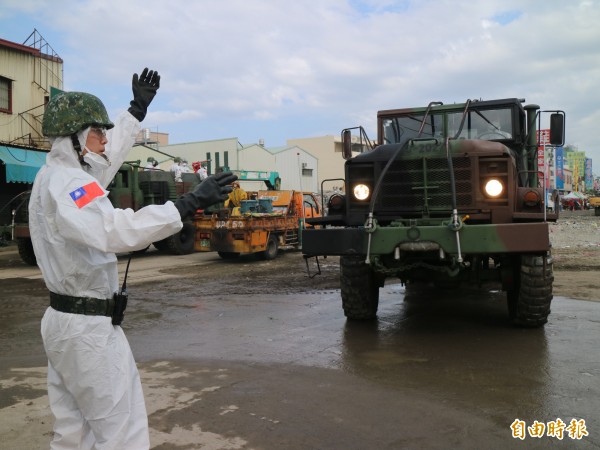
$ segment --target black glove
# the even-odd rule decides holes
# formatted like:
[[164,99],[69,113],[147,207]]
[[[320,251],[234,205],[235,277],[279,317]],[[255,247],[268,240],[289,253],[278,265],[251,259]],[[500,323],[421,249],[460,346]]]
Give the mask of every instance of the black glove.
[[175,201],[175,205],[180,214],[182,221],[195,214],[196,210],[205,208],[216,203],[226,200],[232,189],[229,185],[235,181],[238,177],[234,174],[230,172],[223,172],[210,176],[196,186],[194,190],[183,195]]
[[160,76],[157,71],[151,70],[150,71],[145,67],[138,79],[138,73],[133,73],[132,85],[133,99],[130,103],[130,107],[128,110],[139,122],[143,121],[146,115],[148,106],[149,106],[160,86]]

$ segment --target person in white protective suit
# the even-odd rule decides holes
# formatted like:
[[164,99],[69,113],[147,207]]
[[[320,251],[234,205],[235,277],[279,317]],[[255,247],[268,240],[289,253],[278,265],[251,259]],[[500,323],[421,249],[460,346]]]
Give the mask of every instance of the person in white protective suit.
[[205,166],[203,165],[201,165],[197,172],[199,177],[201,181],[205,180],[208,176],[207,170]]
[[182,166],[181,162],[181,158],[175,156],[174,161],[174,162],[170,168],[170,171],[174,178],[176,182],[181,182]]
[[116,253],[140,250],[175,233],[182,228],[182,221],[197,210],[226,199],[230,189],[227,185],[238,177],[229,173],[208,180],[174,202],[144,207],[137,211],[114,208],[108,198],[106,189],[132,146],[148,107],[159,87],[160,75],[145,68],[140,75],[134,74],[132,84],[134,97],[127,112],[122,113],[113,124],[108,117],[105,107],[96,96],[79,92],[64,92],[54,96],[47,105],[43,121],[43,131],[52,143],[52,148],[34,181],[29,208],[31,237],[38,264],[50,293],[50,306],[42,318],[41,331],[48,362],[48,397],[55,420],[51,449],[149,449],[149,437],[147,417],[141,383],[134,359],[117,314],[119,281]]
[[146,167],[145,165],[145,170],[157,170],[158,168],[158,161],[152,157],[148,157]]

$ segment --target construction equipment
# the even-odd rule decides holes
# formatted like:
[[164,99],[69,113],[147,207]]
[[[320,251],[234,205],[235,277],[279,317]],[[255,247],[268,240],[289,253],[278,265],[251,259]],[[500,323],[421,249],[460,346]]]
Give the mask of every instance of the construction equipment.
[[588,200],[588,203],[591,208],[594,208],[594,215],[596,216],[600,216],[600,196],[590,196]]
[[238,171],[234,170],[233,173],[235,173],[240,181],[255,181],[262,182],[266,185],[268,190],[281,190],[281,179],[278,172],[272,171],[254,171],[240,170]]
[[[170,172],[155,169],[140,171],[140,161],[131,161],[123,164],[107,189],[109,193],[108,197],[115,208],[138,210],[145,206],[155,204],[160,205],[169,201],[174,201],[184,193],[193,189],[200,181],[195,173],[182,173],[182,182],[175,182],[173,176]],[[36,265],[36,260],[30,237],[28,223],[28,191],[19,202],[19,208],[15,211],[14,227],[14,237],[16,241],[21,259],[29,265]],[[194,225],[192,220],[184,221],[182,230],[166,239],[152,243],[158,250],[172,254],[188,254],[194,252]]]
[[297,248],[301,247],[300,231],[304,224],[304,219],[311,217],[320,217],[321,209],[314,194],[291,190],[264,190],[249,194],[249,200],[243,200],[240,208],[231,209],[227,208],[214,209],[197,215],[195,219],[196,234],[195,251],[216,251],[224,259],[236,258],[242,254],[259,254],[263,259],[270,260],[277,256],[279,248]]
[[523,99],[511,98],[491,101],[475,101],[446,105],[434,101],[426,107],[378,111],[378,137],[375,148],[360,126],[360,146],[353,137],[351,128],[342,131],[346,193],[331,196],[328,202],[328,216],[306,220],[310,224],[322,226],[304,229],[302,250],[309,270],[309,257],[340,255],[342,305],[347,319],[363,320],[376,318],[379,300],[379,289],[388,277],[397,277],[408,287],[415,282],[432,282],[442,287],[499,282],[507,295],[509,316],[515,324],[534,327],[544,325],[550,312],[553,278],[548,221],[557,221],[558,211],[548,212],[545,204],[543,171],[538,172],[537,152],[538,148],[537,135],[543,113],[549,113],[551,145],[564,144],[564,111],[541,111],[538,105],[523,105]]

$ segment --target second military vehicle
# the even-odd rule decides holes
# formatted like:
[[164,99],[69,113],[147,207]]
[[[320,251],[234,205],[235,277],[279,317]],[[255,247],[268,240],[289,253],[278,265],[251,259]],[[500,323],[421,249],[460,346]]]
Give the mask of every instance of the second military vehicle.
[[[150,169],[140,171],[139,161],[123,164],[108,187],[110,201],[116,208],[137,210],[145,206],[155,204],[163,204],[169,201],[174,201],[184,193],[193,189],[200,181],[195,173],[182,173],[182,182],[175,182],[172,173],[160,170]],[[36,260],[29,233],[28,220],[28,195],[21,197],[15,216],[14,236],[17,243],[20,257],[26,263],[30,265],[36,265]],[[184,222],[182,230],[166,239],[152,243],[158,250],[172,254],[188,254],[194,252],[194,224],[191,220]]]

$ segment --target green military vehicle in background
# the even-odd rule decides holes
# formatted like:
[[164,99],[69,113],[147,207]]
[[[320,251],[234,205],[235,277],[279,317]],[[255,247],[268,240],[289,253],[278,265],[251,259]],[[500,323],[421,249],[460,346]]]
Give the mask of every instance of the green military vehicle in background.
[[[151,169],[140,170],[139,161],[123,164],[108,187],[110,201],[116,208],[137,210],[145,206],[153,204],[163,204],[170,200],[174,202],[178,197],[194,188],[200,181],[195,173],[182,173],[182,182],[175,182],[172,174],[166,171]],[[36,265],[36,260],[29,233],[28,222],[28,201],[29,197],[26,192],[13,202],[15,206],[14,225],[14,237],[16,241],[21,259],[29,265]],[[195,230],[193,220],[183,222],[182,230],[169,238],[152,243],[158,250],[166,253],[183,255],[194,252],[194,234]]]
[[[491,101],[471,101],[448,105],[433,101],[427,107],[379,111],[378,116],[378,139],[374,147],[361,127],[343,130],[342,136],[345,165],[345,194],[333,194],[327,202],[328,216],[306,220],[315,227],[304,230],[302,251],[306,259],[319,256],[339,255],[342,305],[347,319],[375,319],[379,302],[379,290],[387,277],[396,277],[408,287],[415,282],[430,282],[445,287],[498,281],[507,295],[509,316],[516,325],[535,327],[546,324],[552,298],[553,274],[548,221],[558,220],[558,212],[547,212],[542,171],[538,172],[537,133],[542,117],[550,120],[551,145],[564,145],[564,111],[541,111],[538,105],[525,105],[522,99],[511,98]],[[353,139],[352,130],[358,130],[360,140]],[[362,151],[365,145],[368,149],[354,156],[353,150]]]

